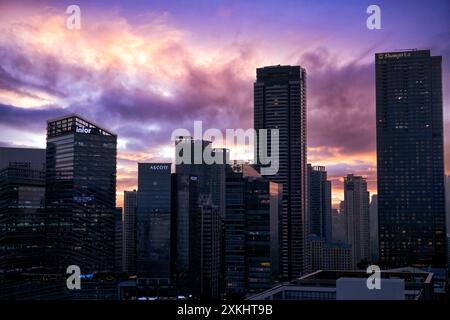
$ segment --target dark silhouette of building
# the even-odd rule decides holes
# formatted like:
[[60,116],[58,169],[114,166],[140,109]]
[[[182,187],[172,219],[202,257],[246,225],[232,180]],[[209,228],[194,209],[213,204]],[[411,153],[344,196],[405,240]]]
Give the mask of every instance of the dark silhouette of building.
[[249,165],[227,166],[226,181],[226,207],[225,230],[225,277],[227,297],[236,298],[243,298],[248,294],[262,291],[271,287],[278,278],[279,274],[279,223],[281,208],[281,198],[282,194],[281,185],[271,182],[264,178],[254,169]]
[[137,249],[136,245],[137,227],[137,190],[131,191],[124,191],[124,201],[123,224],[123,271],[131,275],[136,275],[136,265]]
[[[266,178],[274,182],[282,184],[283,194],[283,206],[281,224],[281,271],[285,279],[292,279],[301,275],[304,270],[305,257],[304,250],[305,240],[306,192],[306,129],[306,70],[298,66],[278,66],[261,67],[256,70],[257,76],[254,86],[254,126],[257,136],[257,142],[255,146],[255,160],[257,165],[263,166],[260,155],[260,129],[279,129],[279,171],[274,175],[267,175]],[[267,151],[271,155],[271,134],[267,134]]]
[[171,195],[172,190],[171,183],[171,163],[138,163],[138,170],[137,213],[137,274],[139,278],[145,278],[157,287],[170,285],[171,279],[171,220],[172,222],[171,211],[172,204]]
[[308,234],[314,234],[328,242],[332,242],[332,231],[331,212],[332,206],[331,201],[331,181],[327,180],[327,173],[324,166],[313,166],[309,163],[307,168],[308,176],[308,213],[307,217],[308,229]]
[[422,266],[446,266],[444,177],[442,75],[441,66],[443,57],[431,56],[429,50],[413,50],[410,51],[375,53],[376,79],[376,110],[377,142],[379,245],[381,264],[394,267],[411,265]]
[[378,195],[372,195],[371,201],[369,207],[369,227],[370,247],[369,252],[370,250],[370,261],[373,263],[377,263],[379,259],[379,248],[378,225]]
[[45,149],[13,148],[1,148],[0,149],[0,272],[26,272],[42,270],[45,260],[43,260],[45,250],[47,247],[45,233],[45,216],[43,210],[45,190]]
[[352,261],[352,246],[344,242],[327,242],[321,237],[314,234],[307,235],[307,253],[308,255],[307,262],[308,260],[307,273],[315,272],[319,270],[353,270],[354,268]]
[[347,241],[346,232],[346,220],[345,215],[342,210],[341,214],[337,209],[332,209],[332,241],[335,242],[345,242]]
[[115,273],[119,273],[123,272],[123,218],[122,209],[123,208],[120,207],[116,208],[115,217],[115,236],[114,240],[115,246]]
[[74,114],[48,120],[47,125],[46,182],[45,198],[47,225],[47,235],[52,249],[46,259],[48,265],[53,272],[65,272],[68,265],[76,265],[80,267],[82,273],[113,271],[115,254],[114,241],[115,236],[116,188],[116,156],[117,136],[92,122]]
[[199,195],[198,202],[198,207],[191,209],[190,226],[190,278],[191,284],[190,288],[194,296],[207,299],[212,298],[219,298],[221,293],[220,291],[221,255],[222,227],[222,221],[219,212],[219,207],[212,204],[212,200],[204,195]]
[[352,261],[353,267],[357,267],[358,264],[369,259],[369,193],[367,190],[367,183],[366,179],[360,176],[355,176],[352,174],[348,174],[344,179],[344,200],[346,223],[347,228],[346,230],[347,238],[346,242],[352,246]]
[[[218,298],[225,290],[223,265],[224,253],[223,249],[224,245],[225,187],[225,168],[229,155],[229,151],[225,149],[213,149],[210,141],[194,140],[190,137],[178,137],[175,142],[176,150],[176,157],[177,236],[177,260],[176,264],[178,285],[181,294],[186,295],[200,296],[204,298]],[[203,151],[222,159],[219,163],[207,164],[203,158]],[[204,242],[210,233],[217,229],[217,221],[220,227],[209,245]],[[206,246],[199,246],[199,242],[208,245]]]

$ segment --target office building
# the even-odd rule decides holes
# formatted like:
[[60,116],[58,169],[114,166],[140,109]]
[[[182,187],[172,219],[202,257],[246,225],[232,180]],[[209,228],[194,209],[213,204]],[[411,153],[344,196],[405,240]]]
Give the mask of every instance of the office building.
[[348,174],[344,179],[344,200],[347,231],[347,240],[346,242],[352,246],[352,263],[354,268],[356,268],[358,264],[369,259],[369,193],[367,190],[367,182],[362,176],[355,176],[352,174]]
[[124,200],[123,223],[123,271],[131,275],[135,275],[136,273],[137,249],[136,245],[137,245],[136,239],[137,235],[137,190],[131,191],[124,191]]
[[116,201],[116,158],[117,136],[113,133],[84,118],[74,114],[65,116],[53,119],[47,121],[46,180],[45,193],[46,216],[48,223],[47,236],[53,249],[46,258],[49,268],[55,272],[65,272],[69,265],[78,265],[83,273],[106,271],[113,271],[115,250],[114,246]]
[[218,206],[213,205],[211,198],[204,198],[204,195],[200,195],[197,209],[191,211],[191,223],[190,227],[191,237],[190,244],[190,278],[191,284],[190,289],[194,296],[209,299],[211,298],[216,299],[220,297],[220,291],[221,255],[222,227],[222,221],[219,212]]
[[407,50],[409,51],[375,53],[376,90],[377,165],[379,238],[380,263],[384,266],[398,267],[411,265],[420,266],[446,266],[444,176],[442,75],[442,56],[431,56],[430,50]]
[[345,242],[347,241],[346,228],[346,221],[345,214],[343,213],[339,213],[338,209],[332,209],[332,241],[335,242]]
[[372,195],[371,201],[369,207],[369,230],[370,246],[369,250],[370,254],[370,261],[373,263],[378,263],[379,257],[379,248],[378,243],[379,245],[378,228],[378,195]]
[[327,180],[327,173],[324,166],[313,166],[309,163],[307,167],[308,177],[308,211],[307,219],[308,229],[308,234],[313,234],[318,236],[328,242],[332,242],[332,222],[331,211],[332,207],[331,202],[331,181]]
[[[190,137],[177,137],[175,144],[177,204],[176,206],[177,214],[176,222],[177,226],[177,245],[176,249],[177,255],[176,269],[178,286],[181,294],[186,296],[199,294],[208,298],[212,298],[222,294],[225,286],[223,277],[224,273],[223,266],[224,229],[225,207],[225,167],[229,157],[229,151],[225,149],[213,149],[210,141],[195,140]],[[203,253],[218,255],[218,260],[212,256],[203,256],[203,260],[210,261],[211,265],[202,265],[209,270],[200,275],[205,277],[199,282],[199,271],[198,267],[201,262],[197,261],[199,248],[194,244],[202,241],[202,237],[207,235],[200,232],[209,228],[215,230],[217,220],[220,224],[218,243],[214,242],[210,244],[215,247],[201,249]],[[202,156],[204,152],[208,152],[212,155],[221,158],[220,163],[206,164]],[[210,224],[198,225],[202,216],[206,216]],[[211,290],[202,289],[205,283],[211,283]],[[195,158],[200,154],[200,159]],[[202,286],[198,287],[200,282]]]
[[137,216],[137,274],[139,278],[146,278],[157,286],[166,286],[170,283],[171,277],[171,208],[172,204],[171,195],[171,163],[138,163]]
[[307,268],[307,272],[314,272],[318,270],[353,270],[352,259],[352,249],[350,244],[339,242],[327,242],[322,238],[314,234],[310,234],[307,238],[306,242],[307,246],[307,252],[308,256],[307,259],[308,263]]
[[446,176],[446,218],[447,224],[446,222],[447,229],[446,227],[447,233],[447,261],[448,259],[447,267],[450,268],[450,176]]
[[45,188],[45,149],[13,148],[0,147],[0,272],[26,272],[42,270],[44,264],[43,255],[47,247],[45,233],[45,216],[42,210],[44,204]]
[[[255,164],[264,166],[260,156],[260,129],[278,130],[279,144],[279,152],[271,155],[278,158],[279,171],[274,175],[267,175],[266,179],[283,185],[283,206],[281,224],[281,271],[285,279],[297,278],[304,270],[305,257],[304,253],[306,204],[306,129],[306,70],[298,66],[278,66],[261,67],[256,70],[257,76],[254,86],[254,125],[257,135],[255,146]],[[271,154],[271,134],[267,134],[267,153]]]
[[226,181],[226,207],[225,230],[225,277],[227,297],[236,298],[242,298],[249,294],[262,291],[271,287],[274,281],[278,280],[279,272],[279,224],[281,208],[281,198],[282,194],[281,185],[271,182],[264,178],[254,169],[249,165],[244,164],[227,168]]
[[123,223],[122,208],[116,208],[115,216],[115,235],[114,239],[115,247],[115,273],[119,273],[123,272]]

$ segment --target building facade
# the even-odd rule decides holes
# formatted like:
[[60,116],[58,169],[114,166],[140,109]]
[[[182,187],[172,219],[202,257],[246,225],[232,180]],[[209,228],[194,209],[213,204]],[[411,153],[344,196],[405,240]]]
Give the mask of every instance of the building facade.
[[45,251],[47,247],[45,233],[45,215],[43,211],[45,191],[45,149],[9,148],[2,148],[0,150],[0,271],[5,272],[11,271],[28,272],[32,270],[42,270],[45,263],[43,259]]
[[171,278],[171,228],[172,214],[171,209],[172,205],[171,196],[171,163],[138,163],[138,170],[137,213],[137,275],[141,278],[148,278],[154,281],[156,285],[169,285]]
[[124,231],[123,224],[123,211],[121,207],[117,207],[119,208],[116,208],[115,217],[115,236],[114,240],[115,246],[115,273],[122,273],[123,271],[123,229]]
[[450,176],[446,176],[446,184],[445,182],[446,188],[446,217],[447,225],[446,223],[447,237],[447,258],[448,262],[447,263],[447,267],[450,268]]
[[352,246],[352,264],[355,269],[360,262],[369,259],[369,193],[367,190],[367,182],[363,177],[350,174],[344,178],[344,200],[347,231],[347,240],[346,242]]
[[[306,129],[306,70],[298,66],[278,66],[261,67],[256,70],[257,76],[254,85],[254,127],[256,131],[258,143],[255,144],[255,163],[262,166],[259,142],[261,141],[260,129],[278,130],[279,146],[278,162],[279,170],[275,175],[267,175],[266,179],[283,185],[283,205],[281,227],[281,249],[282,273],[285,279],[290,279],[298,277],[304,272],[305,257],[304,250],[305,235],[306,197]],[[271,135],[267,134],[268,145],[264,146],[271,155]]]
[[309,273],[321,270],[339,270],[344,271],[349,270],[353,270],[352,257],[352,248],[350,244],[339,242],[328,242],[316,235],[312,234],[307,237],[307,242],[308,263],[307,270]]
[[378,263],[379,257],[379,248],[378,225],[378,195],[372,195],[371,201],[369,207],[369,225],[370,249],[369,247],[370,255],[370,261],[373,263]]
[[[229,158],[229,151],[225,149],[213,149],[211,141],[195,140],[191,137],[177,137],[175,142],[176,176],[176,195],[177,199],[176,208],[177,212],[176,227],[177,244],[176,248],[177,256],[176,269],[178,286],[182,295],[200,295],[205,298],[216,298],[224,292],[224,244],[225,192],[225,168]],[[202,237],[206,235],[208,227],[215,230],[217,220],[220,225],[218,242],[212,242],[210,248],[199,248],[196,244],[203,241]],[[221,158],[217,163],[209,164],[204,161],[203,156],[205,152]],[[198,260],[198,250],[202,250],[203,254],[210,254],[215,256],[203,256],[203,260],[212,264],[207,266]],[[209,270],[201,273],[202,278],[198,280],[200,263]],[[210,224],[200,225],[202,217],[206,217]],[[211,283],[212,289],[208,290],[203,286],[207,283]]]
[[324,166],[313,166],[309,163],[307,167],[308,177],[308,192],[307,190],[308,198],[308,213],[307,218],[308,230],[308,234],[314,234],[328,242],[332,242],[332,222],[331,211],[332,209],[331,181],[327,180],[327,173]]
[[423,265],[446,266],[444,176],[442,76],[442,56],[431,56],[430,50],[412,50],[410,51],[375,53],[376,85],[376,102],[378,201],[380,259],[383,265],[395,267],[413,265],[419,266]]
[[137,247],[137,190],[131,191],[124,191],[124,201],[123,224],[123,271],[128,274],[132,275],[136,275]]
[[344,213],[340,213],[337,209],[332,209],[332,241],[335,242],[345,242],[347,241],[346,230],[346,220],[345,215]]
[[282,190],[280,185],[264,178],[254,169],[248,165],[228,167],[226,177],[226,207],[225,230],[225,277],[227,297],[242,298],[247,295],[262,291],[271,287],[274,281],[278,280],[279,274],[279,256],[280,252],[279,243],[279,234]]
[[69,265],[77,265],[85,273],[114,270],[114,260],[115,252],[114,247],[116,200],[116,160],[117,136],[92,122],[74,114],[47,121],[47,133],[45,203],[46,217],[48,222],[47,236],[53,249],[46,258],[51,269],[56,272],[65,271]]

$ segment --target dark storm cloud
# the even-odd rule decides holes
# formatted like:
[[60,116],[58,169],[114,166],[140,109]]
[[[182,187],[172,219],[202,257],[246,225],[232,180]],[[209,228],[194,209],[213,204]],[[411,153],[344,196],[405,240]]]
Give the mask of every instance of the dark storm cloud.
[[43,109],[30,109],[20,108],[8,105],[0,104],[0,124],[16,128],[23,128],[24,131],[30,131],[32,132],[41,131],[45,128],[47,120],[61,115],[65,113],[63,109],[55,107]]
[[[343,65],[337,66],[335,60],[324,51],[318,54],[312,52],[303,55],[300,61],[307,68],[308,76],[308,130],[309,146],[317,146],[332,148],[339,148],[341,152],[349,154],[375,151],[375,115],[374,80],[374,64],[360,64],[356,61],[349,62]],[[327,152],[325,148],[322,152]]]

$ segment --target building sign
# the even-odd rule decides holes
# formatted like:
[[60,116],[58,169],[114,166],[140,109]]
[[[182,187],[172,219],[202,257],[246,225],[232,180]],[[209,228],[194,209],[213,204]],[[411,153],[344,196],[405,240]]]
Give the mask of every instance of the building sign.
[[386,59],[397,59],[402,58],[411,57],[411,52],[400,52],[396,53],[384,53],[378,54],[378,58],[379,60]]
[[75,202],[82,203],[87,203],[95,200],[95,197],[93,196],[85,196],[84,194],[80,196],[74,196],[73,198]]
[[92,129],[88,128],[80,127],[76,127],[76,131],[77,133],[90,134]]
[[150,170],[159,171],[167,171],[169,169],[169,165],[165,164],[153,164],[155,165],[150,165]]

